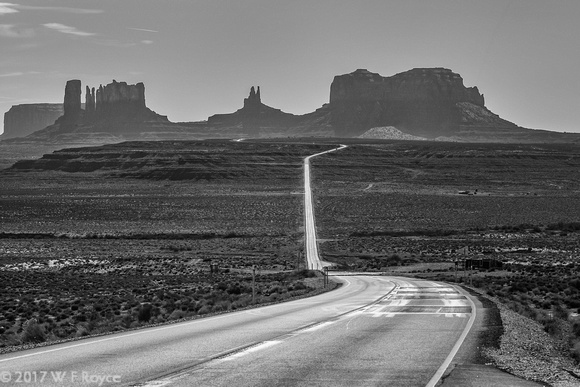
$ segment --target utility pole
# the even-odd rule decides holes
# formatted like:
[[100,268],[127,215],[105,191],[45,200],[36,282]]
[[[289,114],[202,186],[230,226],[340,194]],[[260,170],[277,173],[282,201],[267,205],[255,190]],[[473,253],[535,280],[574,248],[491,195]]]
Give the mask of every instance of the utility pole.
[[252,270],[252,304],[255,304],[255,281],[256,267],[257,266],[253,265]]

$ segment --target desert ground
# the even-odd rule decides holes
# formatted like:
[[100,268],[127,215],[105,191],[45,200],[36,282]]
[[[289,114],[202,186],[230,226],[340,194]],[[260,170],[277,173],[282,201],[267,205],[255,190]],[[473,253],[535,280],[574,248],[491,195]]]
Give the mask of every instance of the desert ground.
[[[363,271],[438,279],[463,284],[534,320],[562,343],[561,350],[578,359],[580,355],[578,311],[580,304],[580,205],[580,150],[577,145],[560,144],[512,145],[368,140],[277,139],[236,141],[132,142],[94,147],[79,147],[29,156],[14,164],[14,157],[3,157],[0,240],[0,278],[5,285],[0,296],[0,345],[8,348],[33,342],[69,339],[247,307],[253,303],[268,303],[319,292],[322,280],[303,270],[302,158],[347,143],[348,148],[312,160],[316,222],[322,259],[336,263],[335,270]],[[256,267],[256,296],[252,302],[252,269]]]
[[[251,144],[226,141],[201,141],[181,143],[129,143],[46,154],[49,163],[40,169],[6,169],[2,173],[0,248],[0,275],[3,285],[0,298],[0,345],[7,347],[34,342],[62,340],[243,308],[253,304],[271,303],[319,291],[323,280],[304,270],[302,259],[302,158],[326,147],[312,144]],[[254,267],[256,271],[253,299],[252,280]]]

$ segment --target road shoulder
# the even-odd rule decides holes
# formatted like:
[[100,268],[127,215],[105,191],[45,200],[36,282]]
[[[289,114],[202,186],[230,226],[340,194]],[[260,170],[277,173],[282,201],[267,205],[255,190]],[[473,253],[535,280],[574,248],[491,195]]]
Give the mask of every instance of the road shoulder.
[[499,348],[502,335],[504,331],[500,311],[496,304],[485,297],[467,289],[463,288],[461,290],[472,299],[477,309],[477,314],[472,329],[455,357],[443,376],[439,385],[444,386],[470,386],[474,387],[493,386],[539,386],[546,385],[523,379],[503,371],[493,366],[491,360],[485,354],[484,348]]

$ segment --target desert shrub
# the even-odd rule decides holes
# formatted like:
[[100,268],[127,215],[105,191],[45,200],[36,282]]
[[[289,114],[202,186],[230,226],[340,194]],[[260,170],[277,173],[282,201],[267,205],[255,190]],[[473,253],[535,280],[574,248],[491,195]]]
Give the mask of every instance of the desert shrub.
[[140,306],[138,313],[138,320],[142,322],[148,322],[150,319],[152,315],[152,305],[148,303]]
[[553,316],[558,319],[567,320],[569,316],[569,312],[565,307],[560,304],[557,304],[552,307]]
[[577,320],[574,320],[571,326],[572,330],[572,334],[575,338],[579,338],[580,340],[580,319],[575,319]]
[[77,327],[75,335],[77,337],[82,337],[87,336],[90,334],[90,330],[88,324],[84,323],[79,323],[81,324],[77,324]]
[[242,290],[238,282],[234,284],[230,285],[227,290],[228,293],[237,295],[241,294]]
[[23,325],[23,330],[21,336],[21,343],[38,343],[46,341],[46,335],[41,325],[38,324],[37,320],[33,318],[34,319],[27,320]]
[[196,312],[201,315],[203,314],[206,314],[211,312],[211,306],[206,304],[207,305],[204,305]]
[[76,330],[75,328],[69,325],[64,325],[66,326],[59,326],[52,331],[52,335],[56,337],[57,339],[66,338],[70,337]]
[[186,314],[185,312],[179,309],[176,309],[169,315],[168,320],[176,320],[184,318]]
[[398,266],[402,261],[402,259],[398,254],[394,254],[387,258],[387,264],[389,265]]
[[221,282],[217,284],[216,288],[221,291],[225,291],[229,288],[228,287],[227,283],[223,282]]
[[133,322],[133,318],[131,315],[127,314],[125,316],[124,314],[120,321],[124,328],[128,328],[130,327],[132,322]]
[[572,357],[576,360],[576,362],[580,363],[580,340],[574,340],[571,347],[571,353]]
[[214,312],[225,311],[230,310],[231,308],[231,302],[227,300],[223,300],[216,303],[212,308]]
[[251,303],[251,297],[243,297],[245,298],[241,298],[233,302],[231,307],[232,309],[236,309],[243,308],[247,306]]

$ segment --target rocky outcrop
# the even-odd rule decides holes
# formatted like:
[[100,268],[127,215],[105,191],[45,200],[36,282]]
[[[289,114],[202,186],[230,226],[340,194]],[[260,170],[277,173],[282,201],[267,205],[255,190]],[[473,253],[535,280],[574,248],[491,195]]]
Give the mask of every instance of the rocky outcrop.
[[56,104],[42,103],[40,104],[24,104],[12,106],[9,111],[4,114],[4,132],[2,135],[2,140],[17,137],[23,137],[54,123],[57,118],[64,114],[63,104]]
[[299,116],[283,112],[279,110],[266,105],[261,102],[260,87],[255,88],[252,86],[248,97],[244,99],[244,103],[242,108],[233,113],[227,114],[217,114],[208,118],[208,125],[211,127],[236,127],[243,128],[247,134],[255,135],[267,130],[271,130],[275,131],[290,127],[296,123]]
[[69,121],[77,120],[81,112],[81,80],[71,80],[66,83],[65,89],[64,104],[64,120]]
[[364,100],[375,101],[385,100],[414,102],[415,101],[444,101],[453,103],[460,102],[470,102],[480,106],[484,106],[484,97],[479,92],[477,87],[466,88],[460,75],[444,68],[417,68],[389,77],[383,77],[378,74],[372,73],[365,69],[359,69],[352,73],[335,77],[331,86],[330,101],[331,105],[341,101],[355,100],[360,101]]
[[[417,68],[389,77],[383,77],[364,69],[359,69],[352,73],[334,77],[331,87],[330,96],[331,122],[339,135],[358,135],[371,127],[394,126],[409,134],[433,138],[445,135],[453,135],[464,125],[474,125],[494,127],[517,127],[512,123],[501,119],[485,108],[484,97],[476,87],[464,87],[462,76],[444,68]],[[469,107],[470,113],[465,112],[465,106]]]
[[[64,114],[56,120],[54,124],[29,135],[26,140],[41,141],[78,141],[75,137],[91,136],[97,134],[101,138],[110,139],[110,136],[121,136],[121,138],[133,138],[144,133],[155,132],[160,126],[162,130],[166,126],[173,130],[176,125],[170,123],[166,116],[159,115],[146,107],[145,102],[145,90],[143,82],[131,86],[125,82],[113,82],[105,86],[100,85],[97,90],[86,85],[84,111],[81,104],[81,81],[77,80],[67,81],[64,100]],[[184,130],[181,126],[178,130]]]
[[93,87],[92,89],[87,86],[86,85],[85,98],[85,112],[87,116],[87,117],[92,116],[93,116],[96,109],[95,102],[95,88]]
[[145,103],[145,88],[143,83],[138,83],[133,85],[129,85],[125,82],[118,82],[113,79],[113,82],[105,86],[100,85],[96,92],[95,101],[95,110],[97,119],[101,119],[109,117],[131,117],[147,119],[151,118]]
[[261,104],[260,88],[258,85],[256,93],[255,89],[253,85],[250,90],[249,97],[244,99],[244,105],[243,109],[248,112],[253,112],[255,115],[259,113],[262,103]]
[[368,139],[375,139],[398,140],[403,140],[422,141],[426,140],[425,138],[411,135],[402,132],[394,127],[376,127],[368,130],[358,137]]

